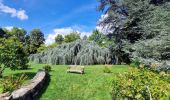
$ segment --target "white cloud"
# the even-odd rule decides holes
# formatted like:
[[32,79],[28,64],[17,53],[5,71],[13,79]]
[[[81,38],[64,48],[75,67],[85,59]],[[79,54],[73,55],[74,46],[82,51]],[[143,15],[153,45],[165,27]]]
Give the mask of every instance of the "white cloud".
[[[3,28],[8,30],[9,31],[13,31],[11,30],[15,27],[13,26],[4,26],[6,27],[1,27]],[[23,29],[21,27],[17,27],[19,29]]]
[[13,26],[5,26],[7,27],[2,27],[10,31],[13,29]]
[[27,20],[28,18],[28,14],[27,16],[25,10],[21,9],[17,10],[14,8],[12,8],[3,4],[2,0],[0,0],[0,12],[7,13],[7,14],[11,14],[11,17],[16,17],[20,19],[21,20]]
[[81,37],[85,36],[84,35],[88,36],[92,33],[90,32],[86,32],[80,31],[80,28],[75,29],[74,27],[66,27],[64,28],[58,28],[54,29],[52,33],[48,34],[47,38],[45,42],[46,45],[49,45],[55,42],[55,37],[59,34],[63,35],[64,36],[71,33],[71,32],[75,32],[75,31],[79,33],[80,33]]

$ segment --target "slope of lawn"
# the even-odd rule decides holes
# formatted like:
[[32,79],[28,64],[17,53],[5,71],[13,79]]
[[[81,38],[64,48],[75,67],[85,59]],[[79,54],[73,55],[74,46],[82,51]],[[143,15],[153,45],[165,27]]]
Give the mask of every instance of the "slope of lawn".
[[[43,86],[45,87],[41,96],[40,95],[40,100],[111,100],[111,95],[110,95],[112,88],[112,81],[116,73],[120,73],[124,72],[129,68],[125,65],[114,65],[112,68],[112,73],[110,74],[103,73],[104,65],[98,65],[86,66],[85,69],[85,73],[84,75],[72,73],[66,73],[67,67],[67,65],[55,65],[53,66],[52,67],[52,71],[50,72],[51,78],[49,81],[49,83],[47,86]],[[37,70],[41,68],[42,68],[43,64],[31,64],[31,66],[29,70],[26,70],[12,71],[8,69],[6,70],[5,71],[4,75],[7,76],[13,74],[18,75],[22,75],[20,74],[25,73],[29,78],[30,79],[35,75]]]

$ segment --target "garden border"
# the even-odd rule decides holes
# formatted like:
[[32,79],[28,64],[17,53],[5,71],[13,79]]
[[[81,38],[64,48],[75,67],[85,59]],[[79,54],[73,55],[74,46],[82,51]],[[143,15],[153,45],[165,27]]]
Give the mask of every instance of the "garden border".
[[48,72],[42,69],[39,69],[37,73],[31,81],[31,83],[30,81],[27,85],[23,86],[20,88],[12,92],[11,94],[7,93],[3,95],[3,93],[0,98],[0,99],[5,100],[36,100],[38,98],[38,94],[39,96],[41,92],[44,87],[42,86],[44,86],[49,75]]

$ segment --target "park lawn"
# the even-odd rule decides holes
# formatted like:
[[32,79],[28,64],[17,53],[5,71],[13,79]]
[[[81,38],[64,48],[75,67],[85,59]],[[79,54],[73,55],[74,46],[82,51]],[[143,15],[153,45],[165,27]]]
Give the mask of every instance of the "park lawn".
[[[112,100],[111,96],[112,86],[112,82],[115,77],[115,74],[118,73],[122,73],[126,71],[127,71],[128,67],[127,65],[113,65],[111,74],[107,74],[103,72],[104,66],[105,65],[98,65],[86,66],[85,69],[85,73],[84,75],[72,73],[66,73],[67,67],[67,65],[54,65],[52,66],[52,70],[50,73],[50,77],[49,84],[46,86],[44,86],[45,88],[42,94],[39,98],[41,99],[39,100]],[[5,71],[4,75],[7,76],[13,74],[18,75],[22,75],[20,74],[24,73],[29,76],[27,77],[30,79],[35,75],[38,69],[43,68],[41,67],[45,64],[31,64],[31,66],[29,70],[22,70],[12,71],[8,69],[6,70]]]

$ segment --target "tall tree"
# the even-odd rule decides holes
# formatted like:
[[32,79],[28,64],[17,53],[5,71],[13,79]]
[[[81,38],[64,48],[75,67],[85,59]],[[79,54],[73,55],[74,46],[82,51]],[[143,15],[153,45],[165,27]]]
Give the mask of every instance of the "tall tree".
[[12,30],[6,30],[8,31],[7,34],[8,32],[8,37],[16,37],[20,42],[24,43],[25,41],[25,37],[27,32],[23,29],[15,27],[13,27]]
[[[100,25],[105,26],[110,26],[106,28],[110,31],[106,33],[114,36],[116,41],[114,41],[117,45],[114,50],[112,47],[113,54],[118,56],[114,58],[120,59],[124,59],[123,55],[126,54],[131,56],[128,57],[132,57],[132,60],[137,57],[141,59],[142,60],[146,59],[163,60],[162,58],[168,60],[170,55],[169,54],[169,40],[165,37],[169,37],[169,31],[170,27],[169,20],[169,13],[170,7],[169,9],[169,4],[165,2],[158,2],[158,0],[107,0],[101,0],[100,2],[101,4],[99,8],[102,10],[106,8],[107,6],[106,12],[107,16],[102,20]],[[113,13],[117,13],[123,16],[125,18],[119,17],[114,18],[116,14]],[[156,1],[158,3],[157,4],[150,2],[152,1]],[[160,49],[155,49],[154,46],[158,46],[156,47]],[[164,43],[164,47],[162,47],[163,45]]]
[[76,32],[73,32],[69,34],[64,37],[64,41],[67,43],[75,41],[79,39],[80,39],[80,34]]
[[96,42],[99,46],[104,47],[108,47],[111,43],[110,44],[111,40],[112,39],[108,39],[110,38],[104,35],[96,29],[96,31],[95,29],[89,37],[89,40],[92,41]]
[[84,35],[83,38],[83,40],[87,40],[88,39],[87,35]]
[[110,47],[110,52],[112,52],[113,56],[113,57],[115,60],[115,64],[120,64],[122,62],[127,62],[128,64],[129,60],[125,60],[122,58],[128,58],[125,56],[127,56],[122,49],[123,47],[123,40],[124,36],[122,32],[122,30],[124,26],[127,21],[127,18],[128,14],[126,6],[120,1],[122,0],[101,0],[99,1],[100,3],[98,7],[98,10],[101,11],[105,11],[105,15],[104,16],[99,22],[99,26],[103,28],[106,31],[102,33],[104,33],[110,37],[115,38],[111,40],[115,40],[113,41],[116,45],[115,47],[115,45]]
[[5,36],[6,32],[1,28],[0,29],[0,38],[3,38]]
[[31,54],[30,47],[30,43],[31,45],[30,40],[30,36],[28,35],[26,35],[24,45],[24,50],[25,50],[27,54]]
[[30,34],[30,52],[32,53],[36,53],[38,48],[42,45],[40,44],[44,44],[45,38],[44,40],[44,35],[41,31],[40,29],[33,29]]
[[59,44],[61,44],[64,40],[63,36],[59,34],[55,37],[55,42]]

